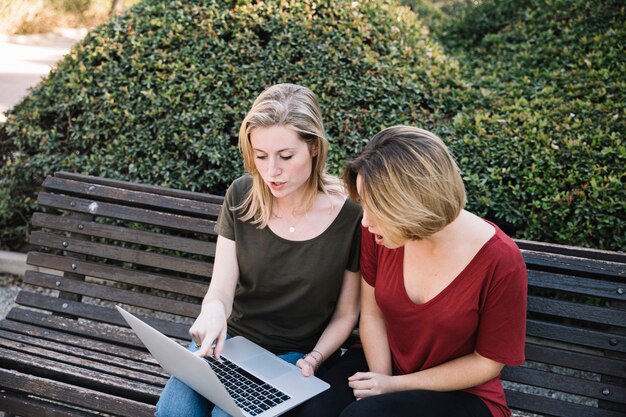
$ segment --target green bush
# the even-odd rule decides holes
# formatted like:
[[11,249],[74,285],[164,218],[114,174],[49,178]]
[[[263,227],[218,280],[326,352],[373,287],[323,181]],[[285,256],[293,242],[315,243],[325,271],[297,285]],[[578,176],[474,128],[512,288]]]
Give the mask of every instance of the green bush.
[[519,238],[626,251],[626,190],[624,186],[626,159],[626,58],[626,3],[617,0],[597,2],[577,0],[493,0],[473,2],[414,2],[415,10],[426,10],[434,17],[431,29],[450,57],[458,59],[466,83],[472,87],[472,94],[462,93],[463,109],[446,128],[455,139],[454,150],[465,172],[469,190],[469,204],[479,213],[495,221]]
[[123,15],[91,32],[58,66],[54,72],[11,111],[0,133],[2,166],[0,170],[0,230],[3,246],[15,249],[22,247],[38,186],[47,174],[63,170],[172,187],[221,193],[242,170],[236,146],[239,125],[254,98],[267,86],[280,82],[302,83],[317,93],[320,98],[328,133],[332,141],[331,170],[336,173],[346,157],[354,155],[369,136],[390,123],[413,123],[432,129],[437,120],[456,114],[449,92],[458,84],[458,70],[427,37],[422,24],[410,10],[387,1],[358,2],[284,1],[202,1],[198,2],[146,0]]
[[267,1],[197,2],[146,0],[122,16],[92,32],[25,100],[13,109],[0,132],[0,233],[4,247],[21,248],[36,191],[44,176],[60,169],[192,190],[222,193],[229,182],[242,172],[236,142],[238,126],[255,96],[266,87],[277,82],[301,83],[313,89],[320,98],[331,141],[331,170],[336,173],[346,158],[353,157],[374,132],[391,124],[410,123],[436,131],[450,146],[464,172],[469,197],[468,208],[499,224],[513,237],[618,250],[626,250],[626,191],[624,185],[626,83],[625,79],[626,7],[621,1],[540,0],[414,0],[415,13],[390,1]]

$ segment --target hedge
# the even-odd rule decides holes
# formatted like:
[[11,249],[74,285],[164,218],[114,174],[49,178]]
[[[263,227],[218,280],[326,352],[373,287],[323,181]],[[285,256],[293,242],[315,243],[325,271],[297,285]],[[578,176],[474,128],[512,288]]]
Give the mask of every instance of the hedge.
[[499,224],[513,237],[618,250],[625,249],[624,132],[625,128],[625,6],[618,1],[593,2],[570,0],[408,1],[418,13],[391,1],[266,1],[196,2],[146,0],[125,14],[92,32],[59,66],[12,111],[0,132],[0,231],[3,247],[21,249],[38,185],[46,175],[60,169],[193,190],[222,193],[230,181],[241,173],[241,162],[235,146],[238,125],[257,93],[275,82],[298,82],[311,88],[319,95],[332,145],[330,167],[335,174],[346,159],[352,157],[378,129],[394,124],[408,123],[434,130],[449,144],[463,169],[468,191],[469,209]]
[[0,230],[3,246],[18,249],[22,247],[37,188],[45,176],[59,169],[179,188],[220,193],[243,169],[236,147],[238,126],[255,97],[268,86],[282,81],[307,85],[319,96],[332,146],[330,168],[335,174],[345,159],[358,151],[366,139],[390,123],[412,123],[431,129],[438,119],[455,113],[446,99],[447,90],[458,83],[458,68],[443,55],[436,43],[430,42],[414,12],[388,1],[359,2],[283,1],[201,1],[197,2],[146,0],[125,14],[91,32],[25,100],[12,109],[0,133],[2,167],[0,171]]
[[594,2],[579,0],[495,0],[471,2],[413,2],[414,9],[428,16],[433,37],[439,41],[450,58],[459,61],[465,83],[472,86],[472,94],[463,93],[464,108],[447,127],[458,144],[454,147],[470,187],[470,205],[487,218],[492,218],[519,238],[626,251],[626,190],[624,186],[626,159],[626,24],[626,4],[619,0]]

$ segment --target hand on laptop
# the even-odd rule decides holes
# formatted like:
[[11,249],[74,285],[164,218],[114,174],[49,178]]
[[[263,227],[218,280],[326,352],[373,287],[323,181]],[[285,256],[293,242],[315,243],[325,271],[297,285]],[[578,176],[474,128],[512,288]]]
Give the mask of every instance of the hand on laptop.
[[321,353],[315,350],[307,354],[296,362],[296,366],[300,368],[302,372],[302,375],[306,377],[314,375],[316,370],[317,370],[323,361],[323,357]]
[[227,331],[227,323],[222,303],[218,301],[214,301],[203,304],[201,312],[189,330],[189,334],[199,349],[196,353],[201,357],[213,356],[218,360],[223,349]]

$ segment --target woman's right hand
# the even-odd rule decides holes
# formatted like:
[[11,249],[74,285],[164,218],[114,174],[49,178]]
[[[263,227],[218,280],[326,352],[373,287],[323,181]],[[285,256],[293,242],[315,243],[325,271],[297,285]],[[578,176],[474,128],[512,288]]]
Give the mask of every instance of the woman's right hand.
[[190,336],[199,348],[197,354],[203,357],[213,356],[218,360],[223,349],[227,333],[227,322],[223,304],[218,300],[211,300],[203,304],[201,311],[189,331]]

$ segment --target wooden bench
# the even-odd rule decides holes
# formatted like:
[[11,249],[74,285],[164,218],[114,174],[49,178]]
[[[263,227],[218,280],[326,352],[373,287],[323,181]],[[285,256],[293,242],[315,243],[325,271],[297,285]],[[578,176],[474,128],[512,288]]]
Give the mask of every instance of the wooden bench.
[[[186,344],[190,324],[197,315],[211,275],[215,237],[213,226],[223,199],[218,196],[169,189],[67,173],[58,173],[45,179],[37,201],[42,210],[33,216],[30,242],[36,249],[28,254],[28,262],[35,270],[27,271],[15,305],[0,325],[0,410],[11,416],[151,416],[167,375],[149,355],[112,305],[124,305],[166,334]],[[562,417],[614,417],[626,415],[626,310],[624,301],[626,254],[519,241],[529,269],[529,307],[527,365],[503,371],[509,402],[517,410]]]

